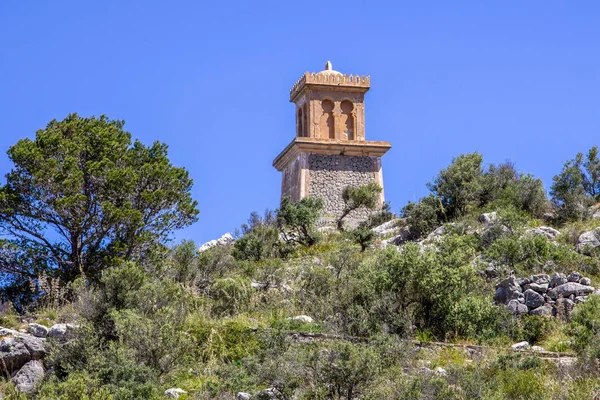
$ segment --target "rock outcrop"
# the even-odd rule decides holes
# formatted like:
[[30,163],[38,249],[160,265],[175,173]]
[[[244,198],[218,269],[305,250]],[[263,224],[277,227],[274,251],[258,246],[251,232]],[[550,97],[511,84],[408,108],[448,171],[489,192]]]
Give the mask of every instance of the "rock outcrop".
[[556,273],[552,276],[545,274],[539,274],[526,278],[517,278],[511,276],[497,284],[494,298],[495,304],[504,304],[507,310],[516,315],[527,313],[531,315],[548,316],[553,316],[557,314],[559,302],[563,304],[564,312],[569,313],[577,303],[585,302],[588,296],[596,290],[591,284],[591,280],[577,272],[573,272],[568,276],[561,273]]
[[226,233],[218,239],[212,240],[208,242],[205,243],[199,247],[198,252],[203,252],[208,250],[214,247],[224,246],[232,244],[235,240],[231,234],[230,233]]

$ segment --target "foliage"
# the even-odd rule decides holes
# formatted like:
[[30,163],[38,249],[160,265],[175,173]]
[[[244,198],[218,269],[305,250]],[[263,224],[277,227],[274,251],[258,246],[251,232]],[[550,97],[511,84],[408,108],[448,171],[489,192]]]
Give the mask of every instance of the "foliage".
[[501,324],[502,318],[507,316],[508,312],[501,307],[494,305],[490,298],[484,298],[476,296],[470,296],[459,300],[452,309],[450,318],[454,333],[458,336],[466,338],[472,338],[489,339],[498,336],[502,333]]
[[389,202],[385,202],[379,211],[370,214],[366,221],[360,223],[360,227],[374,228],[383,224],[391,220],[395,217],[393,212],[391,211],[391,207]]
[[[123,129],[124,121],[109,120],[106,116],[86,118],[72,114],[62,121],[52,120],[45,129],[37,131],[35,140],[23,139],[9,149],[8,154],[15,167],[7,174],[6,184],[0,187],[0,230],[11,239],[2,246],[12,249],[0,257],[0,268],[3,273],[35,279],[42,269],[49,274],[56,272],[67,283],[79,274],[96,279],[109,260],[143,259],[152,248],[165,242],[172,231],[189,225],[196,220],[198,212],[190,194],[192,182],[184,168],[173,167],[167,156],[167,145],[157,142],[148,148],[138,141],[132,143],[130,133]],[[26,254],[33,254],[39,263],[21,262]]]
[[478,200],[478,196],[481,191],[481,183],[480,179],[482,172],[482,167],[483,157],[478,153],[472,153],[461,155],[454,159],[449,167],[441,171],[438,175],[428,186],[432,193],[434,195],[440,199],[446,213],[449,218],[457,216],[464,215],[473,205]]
[[574,159],[570,160],[565,163],[561,172],[553,178],[553,183],[551,187],[552,200],[557,208],[560,217],[566,220],[582,220],[589,217],[588,207],[597,200],[600,193],[600,160],[598,157],[598,147],[594,146],[588,152],[584,160],[583,153],[578,153]]
[[348,187],[344,190],[343,195],[345,206],[337,221],[337,226],[339,230],[343,230],[343,219],[348,216],[351,212],[363,207],[373,210],[378,206],[379,196],[383,189],[377,183],[370,183],[368,184],[356,187]]
[[319,198],[307,197],[302,199],[297,202],[291,202],[287,197],[282,200],[280,209],[277,212],[277,224],[287,243],[297,243],[307,246],[311,246],[317,243],[321,237],[316,230],[316,224],[320,216],[320,212],[323,207],[323,200]]
[[375,234],[372,229],[365,227],[359,227],[349,231],[350,237],[353,241],[361,246],[361,251],[365,251],[368,247],[375,239]]
[[439,197],[430,194],[429,196],[423,198],[416,203],[410,202],[402,209],[401,214],[407,221],[413,235],[418,238],[423,237],[432,232],[437,227],[442,224],[445,219],[444,207]]

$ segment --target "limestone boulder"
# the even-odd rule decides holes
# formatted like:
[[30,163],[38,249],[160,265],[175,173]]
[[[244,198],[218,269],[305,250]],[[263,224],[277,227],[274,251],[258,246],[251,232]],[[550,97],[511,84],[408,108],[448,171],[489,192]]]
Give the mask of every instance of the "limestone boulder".
[[218,239],[212,240],[208,242],[205,243],[199,247],[198,252],[203,252],[208,250],[214,247],[230,245],[231,244],[235,241],[233,237],[230,233],[226,233]]
[[582,277],[579,281],[580,284],[588,286],[591,286],[591,279],[586,277]]
[[313,318],[309,317],[311,316],[303,315],[299,315],[294,317],[288,318],[291,320],[297,321],[301,323],[313,323]]
[[20,392],[29,395],[31,395],[35,393],[37,387],[42,381],[44,379],[45,373],[44,367],[41,361],[37,360],[31,360],[16,372],[12,376],[11,380],[16,386]]
[[178,399],[181,396],[188,393],[186,391],[180,388],[169,388],[171,389],[167,389],[164,393],[165,397],[174,399]]
[[541,284],[549,284],[550,280],[550,276],[546,274],[539,274],[535,275],[532,275],[531,277],[531,281],[532,283]]
[[62,340],[67,338],[68,332],[71,327],[69,324],[55,324],[49,329],[48,334],[48,338],[58,340]]
[[398,224],[402,221],[399,219],[395,219],[388,221],[372,229],[373,232],[378,236],[385,236],[390,234],[394,232],[398,229]]
[[556,296],[558,297],[562,296],[563,298],[567,298],[572,295],[578,296],[579,295],[588,295],[594,292],[594,288],[590,286],[583,285],[579,283],[575,282],[568,282],[561,285],[556,288]]
[[25,345],[15,337],[6,337],[0,341],[0,371],[11,373],[19,369],[32,359],[31,354]]
[[528,307],[517,300],[510,300],[506,306],[506,310],[516,315],[520,314],[524,314],[528,313]]
[[533,309],[535,309],[543,305],[545,302],[543,295],[531,289],[527,289],[524,293],[525,299],[525,304],[528,308]]
[[566,275],[562,273],[556,273],[551,277],[549,285],[550,288],[554,288],[568,282]]
[[591,250],[600,246],[600,228],[597,228],[591,231],[585,232],[579,236],[576,247],[580,252],[587,254],[591,254]]
[[41,338],[29,335],[21,335],[17,340],[21,342],[27,349],[31,355],[32,360],[38,360],[43,358],[47,354],[48,350],[46,340],[45,338]]
[[553,308],[553,307],[547,304],[544,304],[537,308],[530,310],[529,313],[530,315],[534,315],[548,317],[552,317],[554,313]]
[[238,392],[236,396],[236,400],[249,400],[252,398],[251,394],[250,394],[246,392]]
[[484,225],[489,226],[495,223],[498,219],[497,212],[489,212],[491,213],[486,213],[482,214],[478,217],[478,221]]
[[524,342],[519,342],[512,345],[511,348],[514,350],[526,350],[530,348],[530,344],[526,341],[522,341]]
[[551,227],[543,226],[531,229],[525,231],[525,236],[534,236],[538,235],[543,236],[551,240],[555,239],[560,233],[559,231]]
[[400,229],[399,234],[389,239],[387,239],[381,242],[381,247],[384,248],[390,245],[398,246],[409,241],[413,239],[413,236],[408,227],[404,227]]
[[534,283],[532,283],[528,285],[529,289],[530,289],[542,294],[547,292],[549,285],[548,283],[540,284]]
[[581,278],[582,277],[580,273],[575,271],[573,272],[567,276],[567,281],[570,282],[579,282]]
[[28,326],[28,332],[34,336],[37,337],[41,338],[45,338],[48,334],[49,329],[45,326],[38,324],[34,323],[30,323]]

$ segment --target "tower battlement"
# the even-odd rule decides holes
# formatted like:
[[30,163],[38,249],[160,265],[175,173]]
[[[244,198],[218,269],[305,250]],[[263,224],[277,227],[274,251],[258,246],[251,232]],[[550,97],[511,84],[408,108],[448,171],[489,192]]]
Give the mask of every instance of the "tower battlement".
[[305,85],[310,84],[314,85],[335,86],[366,88],[368,90],[370,87],[370,76],[363,76],[348,74],[327,74],[311,72],[313,73],[305,72],[293,86],[290,90],[290,101],[293,102],[295,97],[301,92]]

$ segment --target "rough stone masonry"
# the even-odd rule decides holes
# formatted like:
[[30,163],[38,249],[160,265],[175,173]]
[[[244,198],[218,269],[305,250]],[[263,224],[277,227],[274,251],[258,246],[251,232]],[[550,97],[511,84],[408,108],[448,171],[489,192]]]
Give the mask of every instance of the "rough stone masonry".
[[[365,141],[364,104],[364,94],[370,89],[370,77],[345,75],[333,70],[329,61],[325,70],[318,73],[305,73],[290,91],[290,101],[296,104],[296,137],[275,159],[273,164],[282,174],[281,198],[288,197],[294,202],[306,197],[318,197],[324,200],[324,217],[338,217],[344,209],[343,194],[346,188],[375,182],[383,189],[383,179],[381,158],[391,147],[389,142]],[[362,219],[368,217],[369,210],[364,209],[353,212],[348,218]],[[381,206],[384,202],[384,194],[382,190],[379,200]]]

